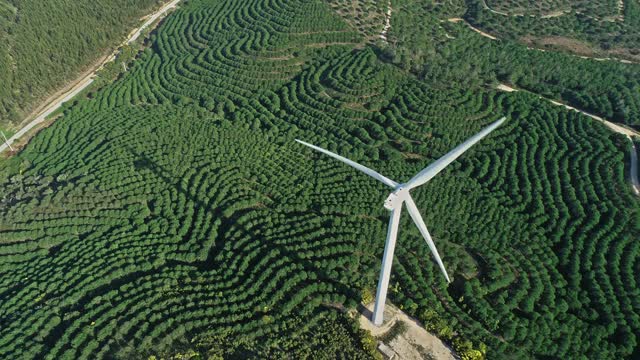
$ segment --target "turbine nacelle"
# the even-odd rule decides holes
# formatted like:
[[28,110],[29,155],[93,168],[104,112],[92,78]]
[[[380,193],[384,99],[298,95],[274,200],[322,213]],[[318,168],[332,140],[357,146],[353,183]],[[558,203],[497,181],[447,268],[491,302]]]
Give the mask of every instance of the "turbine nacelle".
[[400,209],[409,196],[409,189],[404,188],[400,185],[397,190],[389,194],[389,195],[385,201],[384,206],[387,210],[391,211],[396,209]]

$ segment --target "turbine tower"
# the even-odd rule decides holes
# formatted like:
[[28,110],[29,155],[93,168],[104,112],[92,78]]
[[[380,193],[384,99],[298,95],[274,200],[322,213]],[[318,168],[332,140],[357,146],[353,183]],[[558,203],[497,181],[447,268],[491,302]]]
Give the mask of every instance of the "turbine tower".
[[381,269],[377,289],[375,304],[372,321],[377,327],[383,323],[383,315],[398,229],[402,206],[406,205],[409,214],[427,243],[439,267],[448,283],[451,282],[443,263],[421,215],[408,191],[426,183],[471,147],[502,124],[507,119],[503,117],[464,142],[417,174],[406,183],[398,183],[382,175],[375,171],[341,156],[316,146],[297,139],[296,141],[315,150],[323,153],[343,162],[385,184],[394,190],[384,202],[384,207],[391,212]]

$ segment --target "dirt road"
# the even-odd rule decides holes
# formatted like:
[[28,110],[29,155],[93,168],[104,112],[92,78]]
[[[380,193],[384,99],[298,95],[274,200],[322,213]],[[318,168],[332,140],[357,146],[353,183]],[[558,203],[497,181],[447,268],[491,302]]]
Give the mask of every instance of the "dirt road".
[[486,0],[482,0],[482,3],[483,7],[491,12],[496,14],[505,16],[509,16],[509,14],[499,11],[495,10],[488,6],[488,5],[486,2]]
[[[558,106],[562,106],[569,110],[573,110],[579,112],[596,120],[601,122],[611,130],[618,133],[631,137],[635,136],[640,137],[640,132],[635,130],[618,125],[601,117],[558,101],[544,97],[540,95],[526,90],[522,90],[528,92],[548,101]],[[517,89],[513,87],[506,84],[499,84],[497,87],[498,90],[509,92],[520,91],[522,89]]]
[[148,17],[147,21],[144,23],[132,34],[130,36],[126,43],[128,45],[137,40],[144,30],[153,23],[166,13],[170,9],[176,7],[181,0],[173,0]]
[[[30,122],[8,139],[8,145],[12,143],[23,136],[36,126],[44,122],[48,116],[60,108],[62,104],[70,100],[93,83],[96,73],[104,67],[104,65],[114,60],[119,51],[122,46],[131,44],[134,41],[139,38],[143,31],[162,16],[166,14],[168,10],[175,7],[181,0],[173,0],[163,6],[151,15],[147,17],[147,20],[140,26],[131,32],[127,40],[120,45],[105,61],[98,65],[96,69],[92,72],[79,79],[73,87],[53,100]],[[8,148],[7,142],[3,142],[0,146],[0,153]]]
[[632,137],[628,135],[628,138],[631,142],[631,154],[630,159],[631,163],[630,170],[630,176],[633,188],[636,195],[640,196],[640,181],[638,177],[638,151],[636,147]]
[[391,28],[391,24],[390,19],[391,21],[392,10],[391,1],[389,0],[387,10],[387,12],[385,16],[385,24],[382,31],[381,30],[380,38],[387,42],[387,34],[390,28]]
[[625,14],[624,13],[625,7],[624,0],[618,0],[617,7],[618,14],[617,19],[619,21],[620,21],[624,22],[625,18]]
[[547,100],[556,105],[565,107],[565,108],[583,113],[583,114],[601,122],[613,131],[627,136],[640,136],[640,132],[618,125],[605,119],[601,117],[587,112],[557,101],[549,99]]
[[[633,191],[640,197],[640,181],[638,178],[638,161],[637,150],[633,141],[633,137],[637,137],[640,138],[640,132],[638,131],[621,126],[607,120],[601,117],[576,108],[568,105],[542,96],[528,91],[526,91],[548,101],[555,105],[562,106],[570,110],[577,111],[596,120],[601,122],[612,131],[625,135],[631,142],[632,147],[631,150],[631,164],[630,175]],[[513,92],[521,90],[505,84],[499,84],[496,89],[507,92]]]
[[449,18],[448,21],[451,22],[455,23],[459,22],[463,22],[472,30],[478,33],[483,36],[488,38],[492,40],[497,40],[497,37],[496,37],[481,30],[473,26],[463,18]]

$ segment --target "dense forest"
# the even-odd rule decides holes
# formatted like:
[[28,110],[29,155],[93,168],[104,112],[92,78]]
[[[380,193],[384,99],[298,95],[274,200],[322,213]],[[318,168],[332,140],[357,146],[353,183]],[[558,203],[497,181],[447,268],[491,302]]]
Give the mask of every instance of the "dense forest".
[[[515,42],[490,40],[445,18],[464,9],[453,2],[447,8],[406,1],[396,3],[388,42],[376,35],[385,23],[373,24],[386,10],[365,1],[361,7],[345,7],[343,1],[295,0],[191,0],[166,18],[145,48],[114,83],[93,89],[86,97],[66,106],[61,118],[35,136],[21,152],[0,163],[0,357],[35,359],[144,358],[196,353],[205,358],[264,358],[365,359],[375,356],[370,340],[348,315],[376,285],[389,213],[382,207],[388,188],[293,141],[300,138],[339,153],[402,182],[486,125],[505,115],[508,121],[431,182],[413,193],[439,248],[454,283],[446,284],[420,235],[404,217],[390,287],[390,300],[453,346],[464,360],[483,349],[490,359],[636,358],[640,353],[640,295],[637,282],[640,227],[640,203],[628,183],[628,140],[580,113],[563,110],[528,92],[504,93],[494,90],[495,82],[503,81],[553,96],[590,96],[597,109],[605,109],[602,84],[582,84],[585,75],[613,83],[630,109],[625,121],[638,122],[637,66],[577,58],[569,55],[528,50]],[[559,71],[537,72],[553,65]],[[416,45],[427,37],[431,44]]]
[[[548,4],[556,1],[520,0],[465,0],[467,7],[465,18],[475,25],[503,38],[523,40],[527,42],[551,45],[576,52],[588,54],[603,53],[633,59],[640,62],[640,36],[638,29],[640,18],[640,3],[636,0],[619,1],[613,0],[585,1],[564,1],[565,4]],[[490,4],[504,11],[497,11],[486,4]]]
[[106,1],[82,0],[0,0],[0,85],[0,125],[7,126],[22,120],[35,106],[52,92],[80,73],[84,69],[104,55],[134,27],[150,8],[160,3],[160,0],[110,0]]
[[[412,0],[398,0],[390,33],[390,44],[382,47],[387,60],[431,82],[438,82],[440,86],[457,87],[462,85],[470,89],[485,87],[489,84],[506,83],[552,99],[560,100],[613,121],[633,126],[640,126],[640,65],[615,61],[602,61],[587,59],[561,52],[535,50],[523,44],[505,39],[490,41],[476,33],[468,31],[467,25],[445,21],[464,11],[463,7],[434,5],[426,6]],[[634,32],[640,36],[640,31]]]

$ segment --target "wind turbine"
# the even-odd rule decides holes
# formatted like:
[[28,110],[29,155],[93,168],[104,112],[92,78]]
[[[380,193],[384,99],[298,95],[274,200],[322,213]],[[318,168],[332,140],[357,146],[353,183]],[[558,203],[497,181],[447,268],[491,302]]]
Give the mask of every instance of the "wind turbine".
[[502,124],[507,119],[503,117],[464,142],[417,174],[406,183],[398,183],[382,175],[375,171],[341,156],[316,146],[297,139],[297,142],[323,153],[343,162],[385,184],[394,190],[384,202],[384,207],[391,212],[384,252],[381,272],[379,278],[372,321],[377,327],[383,323],[383,315],[398,229],[402,207],[405,203],[410,216],[426,241],[436,261],[448,283],[451,281],[420,213],[409,192],[411,190],[426,183],[471,147]]

